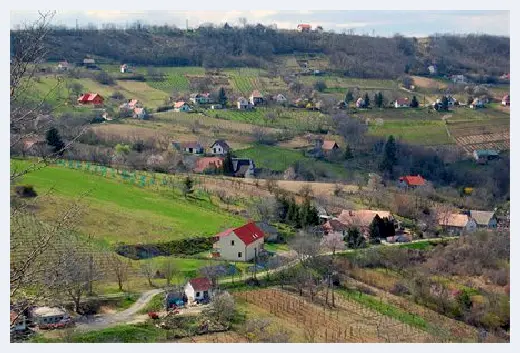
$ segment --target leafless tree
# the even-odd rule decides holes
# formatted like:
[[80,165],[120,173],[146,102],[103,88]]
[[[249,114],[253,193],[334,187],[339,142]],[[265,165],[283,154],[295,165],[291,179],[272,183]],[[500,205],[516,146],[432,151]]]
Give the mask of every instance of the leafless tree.
[[210,304],[208,308],[204,309],[203,314],[207,319],[216,323],[222,326],[226,329],[229,327],[236,314],[236,306],[234,298],[227,292],[217,292]]
[[278,205],[274,197],[267,197],[259,200],[255,200],[255,202],[251,203],[248,209],[250,216],[259,221],[264,222],[270,222],[274,220],[277,215]]
[[243,336],[251,343],[285,343],[289,342],[290,333],[284,328],[275,326],[270,319],[262,318],[253,318],[247,320],[244,325],[242,331]]
[[118,287],[119,291],[123,291],[123,287],[124,283],[128,280],[128,276],[130,268],[130,260],[122,257],[112,252],[107,253],[106,264],[107,262],[108,267],[114,275],[118,283]]
[[152,282],[152,278],[154,277],[156,269],[152,262],[147,260],[142,260],[142,262],[140,265],[140,270],[142,274],[147,280],[150,287],[154,287],[154,285]]
[[169,288],[171,281],[175,276],[179,274],[179,270],[176,267],[172,259],[168,258],[163,264],[162,268],[162,272],[163,272],[166,279],[166,284]]

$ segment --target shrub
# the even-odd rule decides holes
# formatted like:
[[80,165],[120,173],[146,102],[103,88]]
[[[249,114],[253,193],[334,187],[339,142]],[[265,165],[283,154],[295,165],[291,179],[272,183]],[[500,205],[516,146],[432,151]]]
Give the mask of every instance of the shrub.
[[32,185],[24,185],[20,186],[16,186],[15,189],[16,194],[20,197],[25,198],[32,198],[37,196],[37,194]]

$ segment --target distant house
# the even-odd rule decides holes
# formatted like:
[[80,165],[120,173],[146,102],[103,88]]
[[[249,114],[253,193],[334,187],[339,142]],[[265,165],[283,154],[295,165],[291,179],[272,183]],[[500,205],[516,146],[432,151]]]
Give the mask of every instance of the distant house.
[[451,78],[451,79],[453,83],[462,84],[467,83],[467,78],[463,75],[453,75]]
[[390,220],[394,220],[389,211],[375,210],[364,210],[342,210],[341,214],[335,219],[348,228],[358,228],[364,236],[368,236],[369,229],[370,225],[377,214],[381,218],[387,218]]
[[442,214],[437,216],[438,225],[442,227],[446,231],[450,234],[455,235],[460,235],[467,232],[474,232],[477,228],[477,224],[475,220],[469,216],[465,214],[452,214]]
[[222,157],[202,157],[204,158],[199,158],[196,162],[195,169],[194,167],[194,172],[198,173],[202,173],[208,170],[213,169],[218,169],[223,167],[224,158]]
[[179,101],[174,104],[174,111],[177,112],[188,112],[192,110],[190,106],[185,102],[183,101]]
[[364,99],[360,97],[356,101],[356,106],[357,108],[361,108],[365,107],[365,103]]
[[395,100],[394,104],[395,108],[399,108],[408,107],[410,106],[410,103],[408,98],[399,98]]
[[473,157],[479,165],[480,164],[485,164],[490,160],[498,159],[499,157],[499,151],[495,150],[474,150],[473,153]]
[[212,100],[209,93],[205,93],[201,94],[199,93],[195,93],[190,95],[190,101],[194,103],[195,104],[208,104],[212,102]]
[[123,73],[129,73],[129,68],[127,64],[122,64],[120,67],[120,72]]
[[67,71],[71,66],[66,60],[64,61],[59,62],[57,68],[59,69],[57,70],[63,71]]
[[477,224],[477,228],[496,229],[497,227],[497,222],[498,222],[494,211],[488,211],[470,210],[469,213],[470,217],[475,220],[476,224]]
[[237,101],[237,108],[240,110],[247,110],[252,108],[252,105],[247,99],[243,97],[239,97]]
[[484,106],[484,101],[482,99],[478,98],[474,98],[473,102],[471,103],[470,108],[473,109],[483,108]]
[[213,154],[218,155],[224,155],[228,153],[230,149],[230,148],[226,141],[221,139],[220,140],[216,140],[212,146],[210,148]]
[[190,279],[186,284],[184,288],[184,292],[187,299],[188,305],[194,304],[198,301],[209,301],[213,296],[212,282],[209,278],[203,277],[198,278]]
[[254,90],[250,96],[249,99],[250,104],[255,105],[260,105],[264,103],[265,103],[264,97],[263,96],[258,90]]
[[247,178],[253,177],[255,174],[255,167],[254,162],[252,159],[244,158],[232,158],[233,169],[235,178],[236,177]]
[[[204,149],[202,145],[197,142],[184,142],[186,143],[182,143],[179,145],[182,150],[186,153],[193,154],[202,154],[204,153]],[[175,142],[174,145],[178,145]]]
[[428,65],[428,70],[430,75],[436,75],[437,73],[437,67],[434,65],[430,65],[429,67]]
[[423,177],[419,175],[415,176],[407,175],[409,176],[404,176],[400,177],[398,181],[398,187],[414,188],[421,187],[426,185],[426,181]]
[[309,33],[311,31],[312,27],[310,24],[299,24],[297,27],[297,31],[301,33]]
[[27,327],[26,323],[26,319],[25,315],[17,313],[14,311],[10,311],[10,331],[13,332],[18,332],[25,331]]
[[40,327],[54,324],[70,319],[66,311],[60,308],[56,307],[37,307],[32,310],[30,315],[33,323]]
[[104,98],[100,95],[96,93],[86,93],[82,95],[77,99],[78,104],[89,105],[103,105],[104,101]]
[[88,68],[96,68],[96,63],[95,59],[89,58],[85,58],[83,61],[83,66],[87,67]]
[[135,107],[133,113],[133,117],[139,119],[146,119],[147,115],[145,108],[141,107]]
[[322,33],[324,30],[322,26],[317,26],[315,30],[317,33]]
[[334,152],[338,150],[339,148],[338,144],[333,140],[323,140],[321,143],[321,149],[324,153],[329,154]]
[[505,95],[502,99],[502,105],[505,106],[510,106],[510,95],[509,94]]
[[137,99],[129,99],[128,102],[122,104],[118,107],[121,109],[133,110],[140,105]]
[[279,94],[275,96],[274,99],[275,100],[277,104],[285,104],[287,103],[287,99],[283,94]]
[[265,234],[255,223],[250,222],[245,225],[235,228],[230,228],[220,233],[215,236],[216,241],[213,246],[213,256],[230,261],[249,261],[254,259],[263,249]]
[[506,73],[508,74],[502,74],[504,75],[500,76],[500,79],[506,80],[510,80],[510,73]]
[[348,230],[348,226],[344,224],[340,221],[336,219],[331,218],[326,221],[323,225],[324,234],[326,235],[331,234],[340,234],[344,237],[346,235]]
[[212,104],[210,107],[210,109],[214,110],[218,109],[222,109],[224,107],[220,104]]

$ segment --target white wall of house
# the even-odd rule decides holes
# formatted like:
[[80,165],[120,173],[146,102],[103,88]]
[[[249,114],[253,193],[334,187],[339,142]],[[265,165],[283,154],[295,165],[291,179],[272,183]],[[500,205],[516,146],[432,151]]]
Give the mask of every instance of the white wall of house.
[[246,247],[242,240],[239,239],[233,232],[227,236],[221,238],[215,243],[215,247],[219,249],[221,259],[222,258],[231,261],[249,261],[254,259],[255,255],[255,248],[257,255],[263,247],[264,239],[260,238]]
[[212,148],[212,150],[213,154],[222,155],[226,154],[226,152],[224,148],[220,145],[219,144],[215,144]]
[[[193,288],[189,282],[185,285],[184,291],[186,296],[188,300],[188,304],[192,304],[196,300],[200,300],[204,299],[204,291],[197,291]],[[212,298],[213,294],[211,289],[207,290],[207,294],[210,300]]]

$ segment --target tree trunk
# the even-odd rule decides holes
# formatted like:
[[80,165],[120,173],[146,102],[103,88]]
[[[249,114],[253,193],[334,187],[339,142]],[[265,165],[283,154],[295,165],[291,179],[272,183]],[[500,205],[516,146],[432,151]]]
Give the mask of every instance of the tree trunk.
[[122,278],[118,276],[118,283],[119,291],[123,291],[123,282]]

